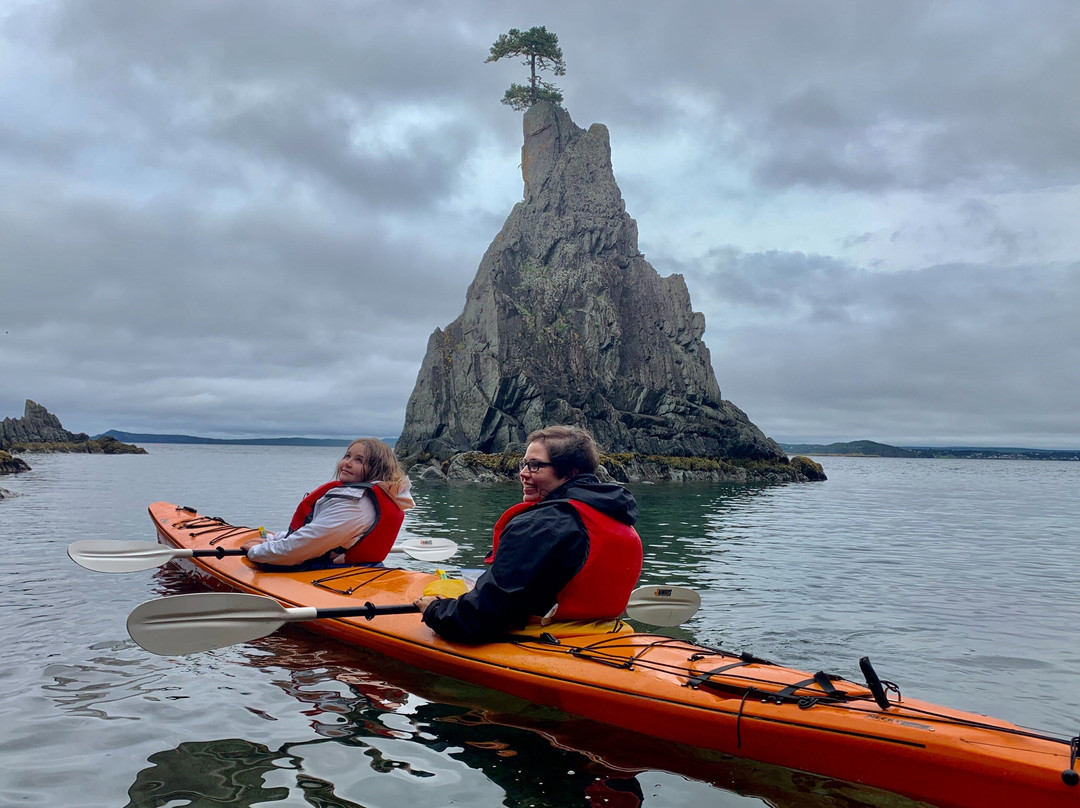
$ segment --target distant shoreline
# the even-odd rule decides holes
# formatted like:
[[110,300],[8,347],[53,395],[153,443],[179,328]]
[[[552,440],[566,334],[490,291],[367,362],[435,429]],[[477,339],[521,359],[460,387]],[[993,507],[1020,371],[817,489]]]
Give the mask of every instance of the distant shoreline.
[[[351,439],[321,439],[294,437],[273,438],[219,439],[186,435],[133,433],[113,430],[109,430],[102,435],[129,443],[175,444],[222,445],[304,446],[349,446]],[[382,439],[391,444],[397,439]]]
[[826,456],[871,457],[890,457],[932,459],[1016,459],[1035,460],[1080,461],[1080,449],[1068,450],[1052,450],[1006,447],[900,447],[869,441],[854,441],[845,443],[819,444],[800,444],[780,443],[781,448],[790,454]]
[[[778,443],[790,455],[815,455],[822,456],[975,459],[1014,459],[1080,461],[1080,449],[1068,450],[1054,450],[1008,447],[899,447],[872,441],[864,440],[826,444],[810,444]],[[347,446],[352,442],[348,439],[325,439],[294,437],[231,439],[220,439],[186,435],[137,433],[109,430],[101,435],[128,443],[180,444],[205,445],[302,446]],[[381,438],[385,442],[394,446],[397,438]]]

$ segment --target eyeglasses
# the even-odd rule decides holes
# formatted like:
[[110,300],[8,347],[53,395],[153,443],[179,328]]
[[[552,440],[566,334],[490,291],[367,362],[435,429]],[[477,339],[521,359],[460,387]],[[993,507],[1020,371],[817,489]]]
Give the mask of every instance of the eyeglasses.
[[541,468],[548,467],[553,467],[555,463],[535,460],[522,460],[519,465],[519,471],[523,471],[527,468],[532,473],[538,472]]

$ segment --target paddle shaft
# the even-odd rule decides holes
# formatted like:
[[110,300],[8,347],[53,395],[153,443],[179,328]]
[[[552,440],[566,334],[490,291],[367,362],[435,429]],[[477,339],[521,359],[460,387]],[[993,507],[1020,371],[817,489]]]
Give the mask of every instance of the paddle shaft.
[[363,617],[370,620],[379,615],[385,615],[415,613],[419,611],[415,604],[411,603],[405,604],[394,604],[378,606],[368,602],[362,606],[352,607],[331,607],[315,609],[312,617],[303,619],[327,619],[351,617]]
[[[210,557],[223,558],[227,556],[246,556],[246,551],[240,548],[230,549],[219,547],[214,549],[196,549],[190,551],[190,557]],[[178,553],[176,557],[186,557]]]
[[[239,548],[229,549],[219,547],[214,549],[196,549],[188,551],[186,548],[177,548],[177,558],[184,557],[210,557],[223,558],[227,556],[246,556],[247,551]],[[407,554],[413,548],[395,544],[389,552],[399,552]]]
[[[185,548],[178,548],[177,553],[175,557],[179,558],[184,557],[208,557],[223,558],[227,556],[246,556],[247,551],[239,548],[229,549],[219,547],[215,549],[202,549],[188,550]],[[388,552],[399,552],[407,554],[413,548],[405,547],[395,546]]]
[[[377,616],[414,613],[420,611],[414,603],[400,604],[393,604],[378,606],[368,601],[361,606],[331,607],[322,608],[308,607],[294,607],[285,610],[284,622],[297,622],[318,619],[328,619],[358,617],[363,617],[370,620]],[[632,605],[629,610],[632,617],[635,610]]]

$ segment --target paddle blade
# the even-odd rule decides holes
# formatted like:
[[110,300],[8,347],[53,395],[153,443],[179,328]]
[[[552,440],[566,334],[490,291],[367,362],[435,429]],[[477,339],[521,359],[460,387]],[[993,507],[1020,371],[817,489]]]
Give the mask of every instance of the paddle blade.
[[166,655],[189,654],[253,640],[273,632],[286,623],[298,618],[293,612],[309,612],[314,616],[315,608],[287,610],[272,598],[240,593],[196,593],[160,598],[142,603],[131,612],[127,621],[128,633],[135,642],[151,653]]
[[171,560],[182,555],[182,551],[151,542],[99,540],[83,540],[72,543],[67,549],[69,557],[80,566],[97,572],[116,573],[125,573],[146,570],[161,566]]
[[429,561],[442,561],[451,557],[458,551],[458,545],[451,540],[440,538],[412,538],[396,543],[392,548],[392,552],[401,552],[415,559]]
[[674,626],[683,623],[695,614],[700,606],[700,596],[695,590],[674,586],[650,586],[637,588],[632,593],[626,609],[627,617],[656,626]]

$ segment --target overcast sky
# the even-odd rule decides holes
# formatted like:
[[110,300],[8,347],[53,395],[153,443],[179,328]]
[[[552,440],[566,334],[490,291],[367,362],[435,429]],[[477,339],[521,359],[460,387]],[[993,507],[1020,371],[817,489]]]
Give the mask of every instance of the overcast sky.
[[976,2],[550,0],[544,3],[326,0],[4,0],[0,19],[0,417],[21,417],[27,397],[45,406],[70,430],[184,433],[221,437],[398,435],[430,333],[456,319],[483,253],[521,195],[521,115],[498,102],[509,83],[528,78],[519,61],[484,64],[491,42],[507,29],[543,25],[558,34],[568,72],[555,81],[576,124],[609,126],[615,175],[640,234],[640,250],[661,275],[681,272],[708,325],[705,336],[722,393],[777,441],[877,440],[902,445],[1080,447],[1080,7],[1075,0]]

